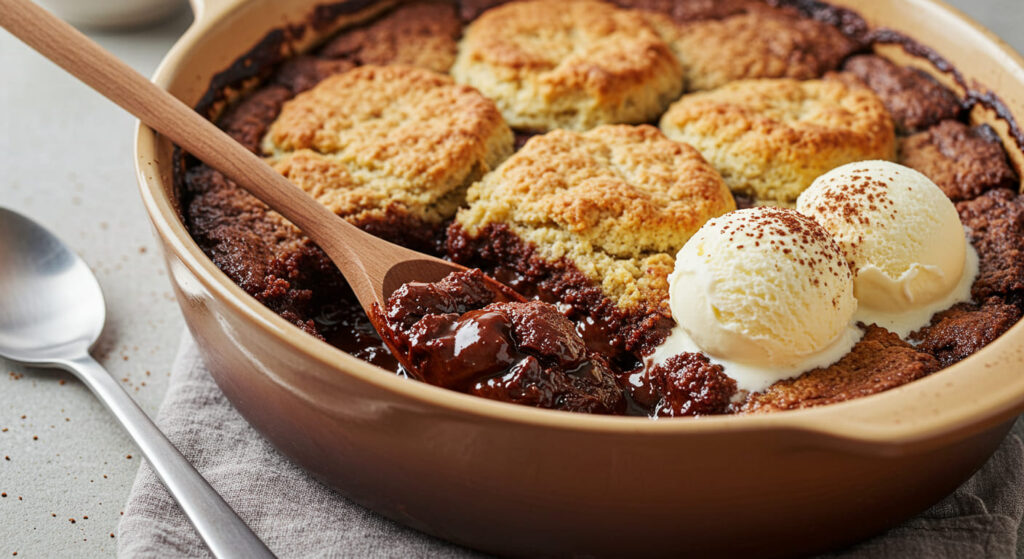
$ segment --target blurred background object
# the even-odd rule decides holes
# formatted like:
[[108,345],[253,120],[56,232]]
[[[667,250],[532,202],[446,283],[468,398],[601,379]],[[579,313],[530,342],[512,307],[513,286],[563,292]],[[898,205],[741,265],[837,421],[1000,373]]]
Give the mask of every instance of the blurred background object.
[[76,26],[97,29],[118,29],[150,25],[164,20],[184,9],[187,4],[186,0],[36,0],[39,4],[62,19]]

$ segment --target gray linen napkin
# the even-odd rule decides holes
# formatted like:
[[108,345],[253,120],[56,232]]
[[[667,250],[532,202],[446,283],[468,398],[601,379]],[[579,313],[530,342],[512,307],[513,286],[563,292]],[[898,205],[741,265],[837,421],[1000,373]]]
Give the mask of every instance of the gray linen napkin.
[[[273,449],[233,408],[205,370],[191,337],[185,335],[174,364],[166,398],[159,411],[157,422],[178,449],[191,461],[272,550],[282,557],[420,557],[474,557],[476,553],[419,533],[359,507],[312,478]],[[954,493],[924,513],[878,537],[828,556],[845,558],[878,557],[1013,557],[1016,553],[1017,535],[1024,509],[1024,447],[1017,432],[1024,432],[1024,423],[1019,422],[988,463]],[[130,493],[119,528],[119,557],[146,557],[209,556],[197,534],[146,463],[142,464]]]

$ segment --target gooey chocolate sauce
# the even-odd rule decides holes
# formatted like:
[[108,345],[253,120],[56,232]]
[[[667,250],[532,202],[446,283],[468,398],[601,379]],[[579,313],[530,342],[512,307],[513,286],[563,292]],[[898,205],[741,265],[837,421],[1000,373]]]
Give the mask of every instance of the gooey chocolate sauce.
[[512,302],[486,284],[482,271],[475,269],[452,274],[437,283],[412,282],[404,285],[389,297],[383,315],[385,324],[381,332],[405,358],[410,376],[434,385],[495,399],[541,407],[593,413],[623,414],[628,404],[606,359],[588,348],[573,323],[552,305],[540,301]]

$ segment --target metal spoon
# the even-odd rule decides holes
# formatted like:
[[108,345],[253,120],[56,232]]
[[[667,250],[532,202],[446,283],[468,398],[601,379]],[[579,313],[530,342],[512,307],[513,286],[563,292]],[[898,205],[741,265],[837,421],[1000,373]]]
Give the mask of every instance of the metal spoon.
[[56,367],[70,371],[89,387],[125,427],[216,557],[273,558],[272,553],[179,452],[103,367],[89,355],[89,350],[101,333],[105,319],[105,305],[101,290],[92,272],[81,259],[48,230],[18,213],[0,207],[0,356],[26,365]]

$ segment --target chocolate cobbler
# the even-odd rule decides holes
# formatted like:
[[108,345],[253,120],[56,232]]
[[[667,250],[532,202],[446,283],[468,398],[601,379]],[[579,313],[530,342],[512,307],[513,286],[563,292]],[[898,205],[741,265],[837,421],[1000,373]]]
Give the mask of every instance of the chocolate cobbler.
[[[1019,176],[994,129],[969,119],[976,97],[949,89],[921,70],[876,55],[874,44],[894,41],[894,33],[872,30],[855,13],[812,0],[618,0],[580,0],[554,22],[541,4],[475,0],[417,0],[379,11],[345,13],[348,23],[308,53],[255,49],[240,66],[219,76],[197,109],[327,207],[375,236],[466,265],[470,270],[431,284],[410,282],[392,294],[383,313],[383,334],[405,357],[400,367],[326,254],[286,220],[214,170],[180,153],[175,175],[183,219],[196,242],[220,269],[252,297],[304,332],[384,369],[448,389],[512,403],[577,412],[665,417],[776,412],[840,402],[904,385],[966,358],[1014,326],[1024,311],[1024,200]],[[763,204],[789,205],[821,170],[864,159],[888,159],[922,172],[952,201],[978,257],[978,273],[967,300],[950,307],[904,338],[876,324],[859,324],[862,335],[843,358],[755,392],[740,391],[727,369],[700,352],[683,352],[655,364],[649,358],[675,326],[668,303],[668,279],[677,252],[705,222],[736,209]],[[533,26],[544,26],[544,43],[527,43],[486,31],[507,22],[534,41]],[[517,302],[487,286],[483,273],[499,280],[526,298]],[[778,183],[753,185],[737,168]],[[650,115],[668,115],[658,131]],[[256,80],[244,95],[229,94]],[[729,128],[744,118],[743,134]],[[604,33],[621,43],[604,45]]]

